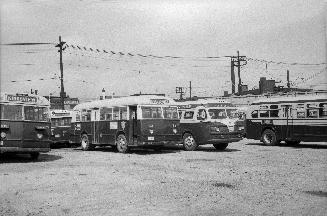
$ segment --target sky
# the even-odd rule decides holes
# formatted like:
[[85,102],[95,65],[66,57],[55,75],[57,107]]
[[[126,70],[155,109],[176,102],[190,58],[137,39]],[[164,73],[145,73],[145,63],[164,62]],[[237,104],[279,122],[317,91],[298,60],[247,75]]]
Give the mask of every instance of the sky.
[[[176,98],[175,87],[188,87],[192,81],[192,95],[205,96],[221,96],[224,90],[231,91],[230,70],[230,56],[236,56],[238,52],[247,58],[247,64],[241,67],[241,76],[243,84],[247,84],[250,89],[258,87],[259,77],[265,77],[279,81],[279,85],[286,85],[286,71],[289,70],[291,81],[294,87],[326,89],[327,83],[326,60],[326,23],[327,13],[326,0],[276,0],[272,1],[256,0],[159,0],[65,0],[3,0],[0,4],[1,92],[19,92],[37,89],[41,95],[59,95],[60,80],[59,55],[57,45],[60,35],[67,46],[63,52],[64,82],[65,90],[70,97],[77,97],[83,100],[98,97],[104,87],[106,94],[127,95],[138,93],[163,93]],[[187,96],[189,90],[185,88]],[[164,57],[173,56],[181,58]]]

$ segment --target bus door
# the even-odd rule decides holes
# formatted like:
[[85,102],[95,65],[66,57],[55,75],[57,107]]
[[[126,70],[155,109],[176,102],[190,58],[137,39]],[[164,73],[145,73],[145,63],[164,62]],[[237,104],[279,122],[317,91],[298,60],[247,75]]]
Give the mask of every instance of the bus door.
[[100,120],[100,110],[97,108],[91,110],[91,114],[92,130],[93,136],[92,143],[95,144],[99,143],[100,139]]
[[282,105],[281,107],[282,111],[283,119],[285,119],[285,124],[282,124],[281,132],[282,131],[286,131],[283,133],[283,137],[287,139],[292,139],[293,135],[293,117],[292,113],[293,109],[292,110],[292,105]]
[[130,145],[131,144],[137,144],[137,106],[129,106],[129,134],[128,136]]

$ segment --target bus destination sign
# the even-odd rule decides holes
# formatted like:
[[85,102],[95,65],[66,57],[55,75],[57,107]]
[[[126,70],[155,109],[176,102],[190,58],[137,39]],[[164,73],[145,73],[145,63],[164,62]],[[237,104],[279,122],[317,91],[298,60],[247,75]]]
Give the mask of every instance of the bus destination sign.
[[170,103],[169,102],[169,100],[165,99],[150,99],[150,102],[153,104],[161,105],[166,104]]
[[32,102],[36,103],[37,102],[37,98],[35,97],[30,96],[26,95],[7,95],[7,100],[10,101],[15,101],[28,102]]

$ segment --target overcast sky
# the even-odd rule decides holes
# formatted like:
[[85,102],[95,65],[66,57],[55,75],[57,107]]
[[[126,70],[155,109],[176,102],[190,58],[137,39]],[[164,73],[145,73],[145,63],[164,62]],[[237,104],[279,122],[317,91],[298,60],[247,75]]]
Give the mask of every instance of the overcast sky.
[[[146,93],[165,93],[175,98],[175,86],[187,87],[192,80],[193,95],[219,96],[225,90],[231,91],[230,74],[230,59],[224,56],[236,55],[237,50],[248,58],[291,64],[266,63],[250,60],[242,68],[241,75],[243,83],[252,88],[258,86],[259,77],[263,76],[281,81],[281,85],[285,85],[287,68],[291,73],[291,80],[300,87],[326,88],[327,78],[325,64],[315,65],[295,65],[290,63],[301,63],[317,64],[326,62],[326,32],[325,23],[326,15],[325,0],[288,0],[262,1],[236,0],[232,1],[218,0],[157,0],[74,0],[58,1],[6,0],[0,3],[1,9],[1,91],[10,92],[26,91],[31,88],[39,90],[42,95],[54,94],[59,95],[59,55],[55,46],[59,36],[69,45],[63,53],[65,90],[71,97],[88,98],[98,97],[104,87],[108,94],[113,92],[117,95],[126,95],[139,92]],[[148,55],[163,56],[178,56],[184,58],[156,58]],[[14,43],[51,43],[30,45],[7,45]],[[85,47],[89,50],[79,50],[75,46]],[[203,58],[212,56],[221,58]]]

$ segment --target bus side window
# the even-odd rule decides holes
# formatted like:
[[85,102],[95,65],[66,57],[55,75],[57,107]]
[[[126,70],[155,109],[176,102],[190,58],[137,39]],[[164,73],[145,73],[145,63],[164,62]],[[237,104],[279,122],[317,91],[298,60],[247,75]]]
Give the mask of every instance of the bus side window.
[[297,118],[305,118],[305,113],[304,104],[297,104],[296,109],[296,114]]
[[113,120],[119,120],[119,107],[115,107],[114,109],[113,107]]
[[283,105],[281,106],[282,110],[282,117],[287,118],[292,117],[292,105]]
[[271,105],[270,108],[270,117],[278,117],[279,115],[278,105]]
[[252,112],[251,115],[252,118],[258,118],[258,111],[256,110]]
[[100,120],[111,120],[112,112],[112,108],[102,107],[100,110]]
[[260,113],[260,117],[269,117],[269,111],[267,110],[260,110],[259,115]]
[[127,120],[127,107],[121,107],[120,110],[120,120]]
[[315,108],[315,105],[309,104],[307,104],[307,117],[310,118],[318,118],[318,110],[319,109]]
[[81,117],[80,112],[76,112],[75,115],[76,113],[76,122],[80,122],[81,121]]
[[327,118],[327,103],[320,103],[319,106],[319,117],[322,118]]

